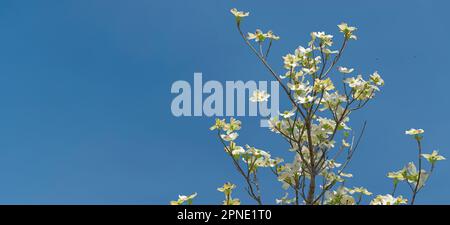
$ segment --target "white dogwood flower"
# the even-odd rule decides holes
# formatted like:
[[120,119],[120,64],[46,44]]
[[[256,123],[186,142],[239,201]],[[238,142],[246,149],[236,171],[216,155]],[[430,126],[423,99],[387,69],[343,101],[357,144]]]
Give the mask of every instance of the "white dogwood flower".
[[297,101],[302,104],[306,104],[312,102],[313,102],[314,98],[312,96],[308,95],[306,96],[299,96],[297,97]]
[[338,25],[340,32],[344,33],[345,37],[349,39],[353,39],[355,40],[358,38],[352,33],[358,28],[349,26],[348,25],[347,23],[342,23]]
[[335,89],[335,87],[333,83],[330,78],[322,79],[320,79],[316,78],[314,84],[313,90],[314,90],[318,92],[325,91],[330,91],[334,89]]
[[[404,169],[404,174],[406,178],[409,183],[413,184],[413,186],[418,186],[418,188],[422,188],[427,180],[429,176],[429,172],[428,174],[425,170],[421,170],[419,176],[419,172],[413,162],[409,162],[407,166]],[[420,175],[420,179],[419,181],[419,177]]]
[[344,80],[344,82],[348,84],[350,88],[355,88],[363,86],[366,82],[362,77],[363,76],[359,75],[355,78],[356,77],[351,77]]
[[294,114],[295,116],[295,110],[290,110],[292,111],[286,111],[282,113],[280,113],[280,117],[281,116],[286,119],[292,117]]
[[327,55],[332,54],[337,54],[340,52],[337,50],[331,50],[328,48],[322,48],[322,52],[325,54],[329,54]]
[[320,39],[321,43],[322,44],[327,46],[331,46],[333,42],[332,41],[333,35],[325,34],[325,32],[312,32],[311,35],[314,38],[316,38]]
[[354,187],[354,188],[349,190],[349,193],[353,194],[355,193],[359,193],[369,196],[373,194],[373,193],[368,191],[366,188],[362,187]]
[[231,196],[232,190],[236,188],[236,185],[233,184],[229,182],[227,182],[221,187],[220,187],[216,189],[220,192],[223,192],[225,195],[225,200],[223,201],[223,205],[240,205],[240,200],[236,198],[234,200]]
[[313,87],[309,86],[309,82],[304,83],[300,82],[294,84],[290,83],[287,84],[288,88],[293,91],[297,91],[301,93],[306,94],[311,92],[312,88]]
[[401,169],[403,170],[393,172],[389,172],[387,176],[389,178],[394,179],[394,181],[402,181],[406,179],[405,175],[404,177],[405,171],[405,169]]
[[343,195],[340,200],[340,203],[343,205],[353,205],[355,204],[355,200],[352,196],[348,195]]
[[376,70],[371,76],[370,74],[370,78],[373,83],[378,86],[382,86],[384,85],[384,81],[378,73]]
[[254,32],[256,33],[250,33],[250,32],[248,33],[247,38],[249,40],[255,40],[257,42],[261,42],[265,40],[266,38],[265,34],[259,29],[258,29]]
[[261,102],[268,101],[268,98],[271,96],[264,91],[255,90],[250,98],[250,101],[255,102]]
[[410,129],[406,131],[405,130],[405,134],[410,135],[416,135],[423,134],[424,132],[424,130],[422,129],[416,129],[412,128]]
[[186,204],[190,205],[192,204],[192,200],[197,196],[197,193],[195,193],[193,194],[188,196],[184,195],[180,195],[178,196],[178,200],[176,201],[171,201],[170,204],[173,205],[182,205],[184,203],[188,203]]
[[355,70],[353,68],[341,67],[342,66],[338,67],[338,71],[342,73],[347,74],[351,73]]
[[433,150],[432,154],[422,154],[422,158],[423,157],[429,162],[433,164],[437,161],[443,160],[447,159],[444,156],[440,155],[439,155],[437,150]]
[[240,23],[241,19],[245,17],[249,16],[249,12],[238,11],[236,8],[234,8],[229,11],[235,16],[237,23]]
[[317,72],[318,68],[319,67],[313,66],[309,68],[302,68],[302,71],[307,74],[313,74]]
[[300,64],[298,64],[299,60],[299,58],[294,55],[290,54],[285,55],[287,56],[283,56],[284,63],[284,67],[287,69],[291,69],[296,67]]
[[220,135],[223,140],[226,141],[233,141],[239,136],[238,133],[234,132],[232,133],[226,134],[222,134]]
[[234,189],[236,188],[236,185],[233,184],[229,182],[225,183],[222,187],[217,188],[218,191],[221,192],[228,194]]
[[231,153],[233,156],[237,155],[241,155],[245,153],[245,152],[244,148],[240,146],[236,146],[235,148],[231,149]]
[[300,58],[302,58],[306,56],[313,51],[312,50],[311,48],[305,48],[301,46],[299,46],[295,51],[295,55]]
[[256,33],[248,33],[247,38],[249,40],[254,40],[257,42],[262,42],[267,39],[275,40],[279,40],[279,36],[277,36],[271,31],[266,32],[268,33],[264,33],[259,29],[258,29],[254,32]]
[[269,30],[266,34],[266,37],[272,40],[279,40],[280,38],[280,37],[274,34],[273,31]]
[[218,117],[215,121],[215,123],[211,128],[210,126],[210,130],[223,129],[223,128],[225,125],[226,124],[225,119],[218,119]]

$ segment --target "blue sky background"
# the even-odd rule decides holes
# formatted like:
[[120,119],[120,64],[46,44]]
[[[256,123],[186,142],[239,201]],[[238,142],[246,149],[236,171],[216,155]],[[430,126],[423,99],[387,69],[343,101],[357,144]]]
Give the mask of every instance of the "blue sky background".
[[[197,204],[219,204],[224,197],[215,189],[227,181],[236,183],[239,189],[235,195],[245,203],[254,203],[244,194],[242,180],[235,171],[214,134],[208,130],[214,118],[202,117],[173,118],[169,106],[175,95],[170,93],[171,84],[178,79],[192,82],[193,72],[203,72],[204,80],[269,80],[270,76],[244,45],[238,35],[229,9],[233,7],[251,11],[251,17],[244,22],[244,29],[272,29],[282,37],[271,52],[271,63],[281,72],[281,56],[306,43],[311,31],[325,31],[337,34],[337,24],[344,21],[357,26],[359,40],[350,44],[341,64],[353,67],[365,75],[377,69],[387,82],[382,93],[364,110],[353,114],[351,125],[356,129],[368,120],[366,135],[348,171],[356,175],[348,185],[363,185],[376,194],[391,192],[391,182],[384,174],[397,169],[416,157],[415,142],[403,134],[405,129],[415,127],[426,129],[424,147],[427,152],[438,148],[443,155],[450,157],[450,144],[448,138],[450,103],[448,95],[450,53],[448,1],[320,1],[220,1],[200,0],[190,1],[110,0],[22,1],[2,0],[0,7],[0,204],[166,204],[180,193],[198,192]],[[244,125],[239,141],[270,151],[274,155],[286,155],[286,146],[280,137],[259,126],[259,118],[242,118]],[[450,162],[445,161],[439,164],[427,187],[419,195],[417,203],[450,203]],[[274,203],[275,197],[282,196],[281,186],[268,171],[262,176],[264,203]]]

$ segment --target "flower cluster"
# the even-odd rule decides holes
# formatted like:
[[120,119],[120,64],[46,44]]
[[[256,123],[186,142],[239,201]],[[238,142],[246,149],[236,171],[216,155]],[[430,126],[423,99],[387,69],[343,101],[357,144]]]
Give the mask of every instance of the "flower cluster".
[[247,145],[243,147],[237,145],[235,141],[239,135],[236,131],[241,129],[241,121],[231,118],[229,123],[226,123],[225,120],[216,119],[216,123],[209,130],[219,130],[220,137],[224,142],[228,142],[229,144],[224,146],[225,151],[236,159],[241,158],[243,162],[249,166],[251,171],[255,170],[259,167],[273,167],[280,162],[276,159],[272,159],[270,153],[260,149]]
[[[430,154],[422,153],[422,147],[421,142],[423,138],[424,130],[422,129],[410,129],[404,132],[406,133],[404,134],[413,136],[416,141],[417,141],[419,154],[418,162],[419,168],[417,168],[414,162],[410,162],[402,169],[398,171],[389,172],[386,177],[393,179],[394,188],[393,193],[395,193],[397,186],[400,181],[405,181],[411,189],[412,195],[412,205],[414,201],[417,194],[424,186],[434,169],[436,161],[445,160],[445,158],[437,153],[439,152],[435,150]],[[431,165],[430,171],[423,170],[422,161],[422,157],[426,159]]]
[[386,195],[377,195],[375,199],[373,199],[370,203],[370,205],[398,205],[405,204],[407,203],[407,199],[404,199],[402,196],[394,197],[392,195],[388,194]]
[[354,99],[361,100],[365,100],[369,99],[373,97],[375,92],[380,90],[379,87],[384,85],[384,81],[378,73],[376,70],[371,76],[370,74],[370,80],[368,81],[364,80],[361,75],[357,75],[357,77],[351,77],[344,80],[344,81],[351,89],[352,96]]
[[257,183],[257,172],[259,168],[269,167],[270,168],[275,167],[283,161],[280,158],[272,159],[269,152],[247,145],[243,147],[238,145],[235,141],[239,135],[238,135],[237,131],[241,129],[241,122],[231,117],[228,123],[223,119],[217,119],[214,125],[209,130],[217,130],[217,133],[224,147],[225,152],[230,156],[236,169],[240,172],[247,182],[251,191],[251,197],[260,202],[259,192],[259,187]]
[[[351,114],[362,108],[379,93],[385,82],[376,70],[367,76],[356,73],[357,69],[340,65],[340,60],[349,42],[358,38],[355,34],[357,28],[344,23],[337,25],[340,34],[337,38],[331,34],[323,32],[311,32],[309,42],[284,55],[282,71],[279,75],[267,60],[274,40],[281,39],[271,31],[264,33],[260,28],[253,32],[243,32],[241,24],[243,18],[250,14],[233,8],[230,12],[234,15],[239,33],[246,44],[283,88],[290,105],[288,109],[269,119],[269,130],[280,136],[288,143],[288,149],[293,156],[293,161],[285,162],[280,158],[273,158],[269,152],[247,145],[239,146],[236,141],[239,136],[238,132],[241,128],[241,121],[231,118],[228,123],[225,119],[216,119],[215,124],[209,129],[217,131],[217,135],[238,173],[244,178],[247,192],[258,204],[262,204],[258,174],[260,168],[269,168],[287,192],[284,196],[276,200],[276,204],[298,204],[302,202],[309,205],[322,204],[345,205],[361,204],[363,196],[369,196],[373,194],[363,187],[348,188],[344,185],[347,179],[354,176],[345,171],[359,145],[366,126],[365,122],[358,136],[349,125]],[[430,154],[422,153],[422,142],[424,129],[410,129],[404,133],[414,137],[418,144],[419,158],[417,164],[410,162],[402,170],[388,173],[388,177],[394,180],[394,191],[390,194],[377,196],[369,202],[373,205],[396,205],[409,203],[414,204],[416,195],[424,186],[435,166],[436,162],[446,159],[435,150]],[[218,190],[225,194],[224,204],[229,205],[240,204],[240,200],[230,197],[235,184],[227,183]],[[400,181],[404,181],[410,188],[413,194],[410,201],[401,196],[393,197]],[[256,89],[250,98],[251,102],[267,102],[270,94]],[[427,172],[422,165],[422,158],[431,163],[431,169]],[[341,44],[336,48],[334,44],[340,40]],[[293,193],[295,197],[289,199],[289,193]]]
[[[338,71],[346,76],[337,76],[332,69],[336,66],[349,40],[356,40],[355,32],[356,28],[344,23],[338,25],[339,30],[343,35],[343,43],[340,48],[334,49],[334,35],[323,32],[311,32],[310,39],[306,46],[300,46],[291,53],[286,54],[283,58],[285,72],[281,75],[276,74],[266,60],[272,43],[267,47],[265,55],[263,49],[263,41],[279,39],[270,32],[265,33],[258,29],[253,33],[248,33],[246,37],[242,35],[241,27],[238,21],[238,30],[249,47],[255,52],[272,74],[282,85],[292,104],[292,108],[269,119],[269,127],[271,131],[281,135],[290,145],[289,150],[295,153],[294,160],[290,163],[282,164],[283,160],[270,160],[270,155],[259,152],[247,145],[245,149],[232,142],[226,147],[233,156],[239,155],[248,164],[271,167],[284,189],[293,189],[296,194],[295,200],[297,204],[299,196],[305,194],[298,191],[309,183],[314,183],[317,176],[323,176],[325,184],[322,188],[322,197],[325,193],[330,194],[334,185],[339,182],[343,182],[353,175],[342,172],[346,167],[339,168],[342,164],[336,162],[336,158],[330,159],[329,153],[334,149],[347,154],[347,162],[351,157],[357,145],[349,134],[352,130],[348,125],[350,113],[364,106],[385,83],[377,71],[371,74],[366,81],[361,74],[351,78],[350,74],[356,69],[339,66]],[[255,91],[249,100],[253,102],[267,101],[269,95],[264,92]],[[302,196],[307,204],[316,204],[315,196],[309,194],[309,196]],[[228,132],[221,139],[227,141],[234,141],[238,136]],[[258,46],[253,46],[248,40],[255,40]],[[336,90],[338,86],[345,86],[343,91]],[[279,201],[286,203],[287,197]],[[338,136],[341,140],[336,143]]]
[[222,131],[225,133],[220,135],[223,140],[227,141],[231,141],[235,140],[238,136],[238,133],[234,131],[237,131],[241,129],[241,121],[231,118],[229,123],[225,123],[225,119],[216,119],[215,123],[211,128],[210,126],[210,130],[217,130]]
[[[326,199],[324,203],[326,204],[333,205],[351,205],[360,204],[361,201],[363,196],[369,196],[373,194],[366,189],[367,188],[361,187],[355,187],[351,189],[345,187],[341,187],[336,190],[329,192],[326,193],[325,198]],[[355,196],[356,198],[358,200],[355,200]]]

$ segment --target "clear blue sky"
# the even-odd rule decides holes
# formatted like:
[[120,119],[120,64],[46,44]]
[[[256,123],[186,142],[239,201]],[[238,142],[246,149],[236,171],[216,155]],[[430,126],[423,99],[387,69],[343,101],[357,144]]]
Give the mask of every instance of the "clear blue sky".
[[[269,75],[239,39],[229,9],[233,7],[251,11],[251,16],[245,23],[245,28],[252,30],[256,28],[272,29],[282,37],[271,53],[273,65],[281,72],[281,56],[306,43],[311,31],[337,32],[336,24],[344,21],[357,26],[359,40],[350,45],[342,62],[366,74],[378,70],[387,81],[383,91],[365,110],[354,113],[351,125],[358,128],[364,120],[369,120],[366,135],[349,169],[355,176],[349,185],[363,185],[376,194],[391,191],[391,181],[384,175],[389,171],[399,169],[417,155],[414,142],[403,133],[406,128],[415,127],[426,129],[424,148],[428,151],[438,149],[450,159],[449,126],[450,102],[448,98],[450,37],[448,1],[320,1],[228,1],[195,0],[189,1],[111,0],[23,1],[1,0],[0,8],[0,204],[48,204],[52,203],[79,204],[166,204],[180,193],[198,192],[197,203],[209,204],[221,203],[223,195],[215,190],[227,180],[236,183],[240,189],[235,195],[245,203],[252,203],[244,193],[242,179],[238,176],[213,133],[208,130],[214,118],[173,118],[169,105],[174,96],[169,89],[175,80],[192,80],[193,72],[203,72],[204,80],[270,80]],[[269,151],[274,155],[285,155],[287,147],[280,137],[258,126],[259,118],[242,118],[244,125],[240,141]],[[450,203],[450,160],[437,165],[436,172],[419,196],[418,203]],[[262,178],[264,202],[273,204],[275,198],[283,194],[278,183],[267,170]]]

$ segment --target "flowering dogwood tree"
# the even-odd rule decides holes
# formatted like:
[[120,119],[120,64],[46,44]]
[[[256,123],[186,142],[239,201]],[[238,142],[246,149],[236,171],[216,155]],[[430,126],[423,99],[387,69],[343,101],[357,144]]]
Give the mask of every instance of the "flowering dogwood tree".
[[[269,65],[268,58],[272,44],[280,38],[271,31],[264,33],[260,28],[253,33],[244,34],[242,27],[243,20],[249,13],[232,9],[238,31],[243,40],[282,88],[291,106],[292,107],[269,120],[269,129],[287,141],[293,159],[288,162],[278,157],[274,157],[266,151],[247,145],[238,145],[238,132],[241,128],[241,121],[234,119],[216,119],[215,123],[210,129],[216,133],[219,140],[237,171],[243,178],[248,195],[258,204],[262,204],[258,174],[260,170],[269,169],[281,183],[281,187],[286,190],[286,195],[274,201],[278,204],[299,204],[316,205],[320,204],[349,205],[360,204],[364,196],[372,196],[372,193],[363,187],[345,187],[345,181],[353,175],[345,171],[359,145],[366,126],[364,121],[361,131],[356,135],[348,125],[352,113],[361,109],[380,91],[385,82],[376,71],[367,76],[353,75],[354,69],[339,65],[339,61],[349,43],[358,39],[355,33],[357,28],[344,23],[339,24],[338,28],[343,38],[338,48],[334,48],[334,36],[323,32],[312,32],[310,40],[305,47],[301,46],[283,57],[285,70],[280,75]],[[410,129],[405,133],[412,136],[417,143],[417,168],[413,161],[397,172],[389,172],[387,176],[393,180],[393,190],[390,194],[373,196],[370,204],[381,205],[414,204],[417,195],[422,189],[435,168],[435,162],[446,159],[435,151],[430,154],[423,153],[422,144],[424,130],[420,129]],[[232,190],[237,187],[229,182],[217,190],[225,194],[224,205],[239,205],[241,200],[231,197]],[[256,90],[249,100],[255,102],[266,102],[270,95],[263,91]],[[401,181],[411,189],[410,200],[396,193],[397,187]],[[195,194],[188,196],[181,196],[170,204],[191,204]],[[428,171],[424,169],[423,158],[427,161],[430,167]],[[289,199],[288,192],[294,193]]]

